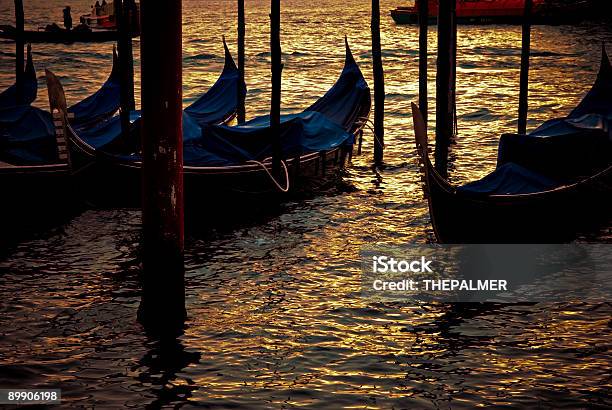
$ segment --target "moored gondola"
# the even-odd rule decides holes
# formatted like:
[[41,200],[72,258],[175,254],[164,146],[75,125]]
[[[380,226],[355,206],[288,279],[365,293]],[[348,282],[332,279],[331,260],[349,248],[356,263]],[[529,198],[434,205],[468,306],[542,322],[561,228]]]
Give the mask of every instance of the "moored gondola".
[[515,164],[506,164],[481,180],[459,187],[452,185],[435,170],[429,158],[426,132],[422,116],[417,106],[412,104],[417,147],[431,219],[436,237],[441,243],[488,243],[555,242],[572,240],[579,230],[608,217],[612,196],[612,166],[608,167],[588,177],[572,182],[560,182]]
[[419,107],[412,105],[416,144],[432,223],[437,240],[444,243],[539,242],[557,242],[572,240],[578,232],[600,222],[609,220],[612,201],[612,151],[610,137],[610,124],[612,120],[612,95],[609,91],[612,84],[612,68],[604,49],[597,82],[575,110],[566,118],[548,121],[529,136],[506,135],[501,141],[499,162],[496,170],[480,180],[457,187],[452,185],[434,169],[429,158],[426,129]]
[[612,142],[611,138],[612,112],[612,66],[604,48],[602,52],[601,65],[594,85],[574,110],[566,117],[547,121],[529,135],[505,134],[500,140],[497,169],[482,179],[458,187],[451,184],[436,171],[429,160],[426,130],[421,113],[416,105],[412,105],[416,142],[432,224],[438,241],[446,243],[489,242],[565,241],[573,239],[578,232],[609,220],[612,201]]
[[[281,133],[284,173],[280,176],[272,176],[271,171],[271,138],[268,116],[253,119],[240,126],[234,126],[198,124],[187,108],[183,116],[184,170],[187,200],[213,191],[218,199],[221,193],[225,196],[236,194],[269,194],[288,190],[296,179],[330,174],[332,170],[343,167],[352,147],[354,135],[360,132],[369,114],[371,104],[369,88],[353,57],[347,42],[345,66],[337,82],[324,96],[302,113],[282,116]],[[113,131],[116,137],[106,138],[111,134],[103,130],[95,135],[80,133],[69,126],[69,137],[74,145],[75,157],[86,156],[95,159],[97,170],[91,169],[90,179],[83,178],[86,185],[98,187],[106,185],[115,190],[122,184],[125,188],[124,198],[131,194],[136,201],[139,191],[141,161],[139,151],[140,142],[137,137],[125,142]]]
[[498,167],[508,163],[514,163],[546,175],[559,179],[575,178],[579,176],[587,176],[607,166],[612,155],[612,65],[603,45],[602,47],[600,68],[594,85],[577,106],[565,117],[548,120],[527,135],[505,134],[500,138],[498,154]]

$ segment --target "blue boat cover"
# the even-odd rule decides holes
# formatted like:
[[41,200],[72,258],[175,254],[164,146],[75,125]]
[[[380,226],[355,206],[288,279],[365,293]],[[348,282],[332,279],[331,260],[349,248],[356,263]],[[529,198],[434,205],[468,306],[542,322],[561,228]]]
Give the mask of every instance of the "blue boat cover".
[[[270,116],[257,117],[239,126],[211,125],[219,122],[235,111],[237,104],[238,73],[230,53],[224,42],[226,63],[223,72],[211,90],[186,109],[183,118],[184,164],[194,166],[225,166],[242,164],[250,160],[263,160],[271,155]],[[353,143],[353,137],[346,131],[351,131],[359,116],[369,111],[371,101],[369,88],[346,43],[346,59],[344,69],[334,86],[321,98],[305,111],[299,114],[281,116],[281,140],[283,156],[288,157],[332,149],[340,145]],[[131,161],[141,160],[138,153],[140,141],[138,129],[140,122],[139,113],[132,113],[131,141],[118,143],[121,132],[118,116],[96,127],[79,132],[79,137],[93,147],[109,154]]]
[[339,125],[349,132],[354,131],[354,127],[360,118],[368,113],[371,105],[371,99],[370,90],[364,77],[352,54],[347,39],[345,38],[346,55],[344,68],[340,76],[332,88],[329,89],[325,95],[304,111],[315,111],[324,115],[333,122]]
[[30,165],[51,163],[57,159],[57,147],[55,139],[54,127],[50,112],[28,105],[23,105],[6,108],[0,111],[0,160],[17,165]]
[[469,183],[458,188],[458,192],[464,193],[488,195],[495,194],[525,194],[538,192],[551,189],[558,186],[560,184],[549,178],[516,164],[510,163],[506,163],[498,168],[492,173],[477,181]]
[[[31,53],[31,48],[28,44],[27,53],[27,60],[24,72],[23,97],[22,104],[27,105],[31,104],[37,98],[37,93],[38,83]],[[0,94],[0,109],[6,108],[17,105],[16,96],[16,85],[15,83],[1,93]]]
[[601,65],[596,82],[580,103],[567,117],[554,119],[545,122],[529,135],[504,135],[500,140],[498,152],[498,165],[513,162],[538,172],[558,178],[569,178],[581,175],[588,175],[608,165],[612,157],[612,67],[604,48]]
[[111,116],[120,108],[120,82],[119,69],[117,61],[117,54],[113,47],[113,64],[111,73],[108,78],[98,91],[72,106],[68,108],[68,112],[74,114],[74,119],[70,121],[75,129],[79,129],[92,123]]
[[[13,106],[0,109],[0,157],[4,161],[17,165],[48,164],[57,160],[57,150],[54,127],[51,114],[46,111],[27,105]],[[117,56],[113,49],[113,69],[108,79],[98,91],[67,110],[76,114],[72,125],[77,129],[87,124],[97,128],[96,122],[115,112],[119,105],[119,93]]]
[[[238,69],[232,57],[224,38],[223,43],[225,54],[225,63],[224,68],[220,76],[213,86],[203,95],[186,108],[185,111],[198,125],[217,124],[222,123],[235,114],[237,106],[237,97],[239,77]],[[245,96],[246,94],[246,86],[243,81],[241,85]]]
[[[272,156],[272,139],[269,129],[269,121],[263,117],[238,126],[214,125],[206,125],[202,128],[188,115],[183,113],[183,153],[185,165],[203,167],[239,165],[251,160],[262,161]],[[316,112],[306,112],[297,114],[281,116],[281,147],[283,156],[289,158],[310,153],[329,150],[340,146],[353,144],[354,136],[330,121],[324,116]],[[87,135],[87,142],[101,151],[127,161],[140,161],[139,144],[135,140],[128,146],[123,145],[115,149],[114,142],[107,139],[102,129],[100,135],[91,134]],[[119,121],[113,120],[107,126],[120,129]],[[138,127],[139,119],[134,122],[133,126]]]
[[[273,138],[269,130],[270,124],[266,118],[259,121],[251,121],[247,124],[232,127],[224,125],[213,125],[205,126],[202,130],[202,137],[188,140],[184,144],[184,161],[186,165],[199,166],[220,166],[239,165],[251,160],[261,161],[272,156]],[[340,146],[353,144],[354,136],[332,122],[325,116],[316,112],[306,112],[302,113],[282,116],[280,136],[282,156],[286,158],[290,158],[316,152],[329,150]]]
[[[238,70],[224,39],[225,61],[224,70],[214,85],[183,112],[183,140],[186,141],[192,138],[199,138],[201,134],[201,126],[219,123],[229,118],[236,111],[237,103]],[[140,143],[140,111],[132,111],[130,115],[131,128],[130,133],[130,141],[119,141],[121,134],[120,117],[117,115],[93,127],[82,127],[76,130],[80,138],[94,148],[99,149],[104,147],[106,152],[113,151],[114,146],[130,147],[137,151]],[[246,87],[243,82],[242,87],[246,91]]]

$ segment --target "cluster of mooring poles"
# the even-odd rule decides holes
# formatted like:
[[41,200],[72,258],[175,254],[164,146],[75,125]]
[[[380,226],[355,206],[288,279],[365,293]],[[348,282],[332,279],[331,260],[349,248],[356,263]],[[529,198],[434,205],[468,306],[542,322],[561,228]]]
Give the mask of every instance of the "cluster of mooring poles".
[[[437,54],[436,91],[436,129],[435,152],[435,169],[446,178],[448,174],[448,162],[449,148],[456,133],[456,73],[457,37],[456,0],[440,0],[438,9],[437,24],[438,45]],[[531,15],[533,0],[525,0],[522,30],[522,43],[519,98],[518,129],[518,134],[525,134],[526,130],[528,106],[528,82],[530,47]],[[427,74],[427,43],[429,16],[428,0],[420,0],[418,4],[419,36],[419,106],[427,125],[428,115]]]
[[[182,5],[180,0],[162,0],[154,4],[144,0],[141,5],[141,74],[143,179],[142,202],[143,234],[143,291],[139,314],[140,321],[151,329],[165,329],[183,325],[186,314],[184,276],[184,215],[182,139]],[[456,0],[439,0],[436,94],[436,168],[442,175],[447,176],[448,151],[456,129],[456,65],[457,43]],[[129,112],[134,109],[132,36],[130,13],[134,12],[134,0],[115,0],[115,8],[121,76],[121,124],[124,135],[129,129]],[[278,176],[281,164],[280,121],[282,63],[280,37],[280,0],[271,0],[270,33],[272,90],[270,113],[270,122],[273,141],[273,173]],[[379,0],[372,0],[371,24],[375,111],[374,116],[374,166],[382,165],[384,144],[384,75],[381,50]],[[532,0],[525,0],[525,17],[523,27],[518,131],[522,134],[526,131],[530,42],[530,19]],[[421,0],[419,5],[419,104],[427,121],[427,66],[428,0]],[[24,48],[24,13],[22,0],[14,0],[16,23],[16,65],[17,103],[23,100]],[[238,61],[240,85],[244,78],[245,52],[245,25],[244,0],[238,0]],[[245,96],[242,87],[238,87],[238,123],[245,122]]]

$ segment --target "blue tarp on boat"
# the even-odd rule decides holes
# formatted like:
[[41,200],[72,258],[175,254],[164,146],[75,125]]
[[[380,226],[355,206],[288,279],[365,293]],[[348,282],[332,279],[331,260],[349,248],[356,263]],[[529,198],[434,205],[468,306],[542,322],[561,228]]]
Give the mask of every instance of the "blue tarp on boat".
[[[7,162],[17,165],[48,164],[57,160],[57,150],[55,132],[51,114],[38,108],[27,105],[21,105],[0,109],[0,158]],[[85,124],[92,124],[114,113],[119,108],[119,94],[117,58],[113,50],[113,69],[108,79],[97,92],[67,110],[76,114],[72,122],[74,127],[78,129]]]
[[556,181],[516,164],[508,163],[499,167],[492,173],[477,181],[469,183],[458,188],[458,192],[473,194],[481,194],[485,195],[498,194],[525,194],[538,192],[554,188],[559,185]]
[[111,116],[120,108],[120,78],[116,52],[113,48],[113,64],[111,73],[108,78],[98,91],[83,100],[68,108],[68,112],[74,114],[74,119],[70,121],[77,129],[92,123]]
[[[271,157],[273,140],[270,132],[267,117],[262,117],[239,126],[207,125],[201,129],[189,115],[183,114],[183,156],[185,165],[190,166],[206,167],[240,165],[252,160],[261,161]],[[280,139],[283,157],[290,158],[311,153],[330,150],[340,146],[353,144],[355,137],[330,121],[322,114],[315,112],[306,112],[298,114],[281,116]],[[127,161],[140,161],[141,157],[136,143],[132,153],[128,154],[125,146],[121,147],[122,153],[112,153],[112,146],[106,145],[101,150]],[[97,145],[106,140],[103,137],[97,140],[93,137],[87,139]],[[114,127],[120,126],[113,123]]]
[[[186,141],[184,145],[184,160],[186,165],[201,166],[226,166],[243,164],[252,160],[261,161],[272,156],[273,138],[269,129],[269,122],[266,118],[243,125],[231,127],[223,125],[217,125],[205,126],[202,131],[202,137]],[[339,126],[330,121],[326,116],[316,112],[306,112],[298,114],[286,115],[281,117],[280,138],[282,157],[291,158],[311,153],[330,150],[340,146],[353,144],[354,137]]]
[[[251,160],[261,160],[271,155],[270,116],[257,117],[239,126],[231,127],[220,125],[215,126],[198,120],[215,118],[220,120],[226,117],[226,113],[235,111],[237,104],[237,88],[238,78],[235,65],[225,45],[226,62],[223,74],[210,91],[185,110],[183,120],[184,161],[186,165],[201,166],[217,166],[236,165]],[[332,149],[342,144],[352,144],[353,138],[347,132],[352,130],[360,115],[369,112],[371,102],[369,88],[353,57],[347,42],[345,66],[339,78],[331,89],[313,105],[300,114],[281,116],[281,141],[284,158]],[[79,137],[93,147],[124,160],[139,161],[140,136],[138,130],[140,122],[139,113],[134,113],[130,141],[118,143],[121,132],[118,116],[94,129],[79,131]],[[206,101],[211,102],[211,107],[204,106]],[[221,94],[225,88],[226,95]]]
[[548,120],[529,135],[504,135],[500,140],[498,154],[498,166],[512,162],[556,178],[570,178],[581,175],[590,175],[595,171],[609,165],[612,155],[612,67],[604,48],[601,65],[597,79],[592,88],[573,111],[567,117]]
[[0,111],[0,160],[17,165],[28,165],[49,163],[57,159],[57,147],[55,139],[54,126],[50,113],[35,107],[27,105],[6,108]]
[[[26,67],[24,71],[23,98],[22,105],[30,105],[35,99],[36,101],[37,93],[38,83],[32,57],[30,45],[28,46]],[[6,108],[22,104],[17,104],[16,95],[16,85],[15,83],[1,93],[0,94],[0,109]]]
[[347,40],[345,38],[346,55],[344,68],[340,76],[332,88],[322,97],[304,111],[315,111],[324,115],[333,122],[339,125],[350,132],[358,121],[360,116],[364,115],[364,111],[368,112],[371,105],[371,99],[370,90],[365,79],[354,58],[351,51]]
[[[183,141],[201,137],[201,126],[220,123],[233,115],[237,107],[237,90],[239,79],[236,65],[224,40],[225,62],[223,71],[218,79],[210,89],[183,111]],[[120,118],[118,115],[93,127],[77,129],[79,137],[85,142],[96,149],[106,147],[113,152],[112,145],[120,142],[123,147],[130,147],[137,152],[140,142],[140,111],[135,111],[130,113],[131,128],[130,133],[130,141],[118,141],[121,136]],[[246,87],[243,82],[242,86],[246,93]]]
[[[223,122],[235,114],[237,106],[237,97],[239,78],[239,74],[238,69],[234,61],[224,40],[225,62],[224,68],[220,76],[213,86],[203,95],[184,110],[198,125],[217,124]],[[243,81],[241,85],[245,96],[246,94],[246,86]]]

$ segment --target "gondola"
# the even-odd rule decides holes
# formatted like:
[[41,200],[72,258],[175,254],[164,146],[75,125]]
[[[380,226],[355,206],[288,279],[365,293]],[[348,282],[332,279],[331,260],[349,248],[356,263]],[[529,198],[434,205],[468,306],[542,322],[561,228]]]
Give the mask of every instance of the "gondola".
[[[70,187],[71,170],[65,137],[68,117],[76,129],[94,125],[98,122],[106,120],[116,112],[119,106],[119,90],[116,52],[113,49],[113,68],[108,78],[98,91],[85,99],[65,109],[66,114],[59,117],[57,112],[52,114],[56,101],[50,98],[51,112],[29,105],[17,105],[0,110],[0,185],[6,198],[3,202],[3,214],[13,216],[26,214],[26,218],[11,218],[7,221],[3,219],[3,226],[15,221],[25,228],[31,224],[36,224],[46,213],[59,214],[70,207],[73,191]],[[41,204],[46,204],[42,215],[37,211]]]
[[612,157],[612,145],[610,134],[612,127],[612,67],[604,46],[602,46],[601,64],[596,80],[591,89],[576,107],[566,117],[553,119],[545,122],[532,132],[526,135],[505,134],[500,138],[498,154],[498,167],[508,163],[514,163],[558,179],[565,179],[588,175],[606,166]]
[[[57,159],[56,130],[52,113],[30,105],[17,105],[0,110],[0,161],[13,166],[5,165],[5,168],[16,172],[15,167],[24,166],[34,166],[54,164]],[[74,129],[83,130],[87,127],[93,126],[108,119],[120,108],[120,89],[117,56],[115,48],[113,48],[113,65],[109,77],[97,91],[83,100],[67,108],[67,115]]]
[[[288,191],[295,179],[323,175],[343,166],[352,146],[354,136],[361,131],[369,114],[371,105],[369,88],[351,53],[347,40],[345,65],[339,79],[327,93],[302,113],[282,116],[281,123],[281,134],[284,174],[279,178],[271,176],[271,156],[272,142],[268,116],[259,117],[238,126],[199,124],[188,108],[183,115],[184,164],[185,190],[188,200],[205,192],[214,192],[225,196],[236,194],[267,194]],[[85,156],[95,160],[98,170],[92,173],[86,185],[99,187],[109,183],[112,189],[117,189],[117,181],[124,181],[126,191],[139,194],[141,160],[139,152],[140,143],[137,137],[127,141],[117,137],[117,129],[109,140],[108,135],[113,133],[102,130],[94,135],[81,133],[69,127],[69,137],[74,146],[73,152],[76,158]]]
[[[32,57],[31,47],[28,43],[27,50],[27,59],[23,79],[23,95],[21,104],[28,105],[32,103],[36,99],[37,95],[38,83]],[[13,106],[18,105],[17,96],[17,87],[15,83],[1,93],[0,94],[0,110],[6,108]]]
[[[547,122],[530,136],[510,136],[506,139],[519,138],[524,142],[515,145],[512,157],[523,164],[509,161],[509,154],[505,154],[494,171],[480,180],[457,187],[451,184],[434,169],[429,158],[425,123],[418,107],[412,104],[416,144],[432,223],[437,240],[443,243],[489,243],[562,242],[574,239],[579,231],[590,228],[609,218],[612,199],[612,157],[609,145],[604,146],[600,139],[609,139],[610,125],[612,118],[612,96],[609,92],[612,79],[609,60],[604,52],[598,79],[592,89],[574,111],[566,118]],[[542,167],[528,168],[527,165],[534,165],[531,147],[537,144],[545,144],[549,150],[540,149],[538,154],[548,163],[572,160],[567,142],[568,135],[577,152],[584,151],[584,145],[593,144],[593,138],[598,139],[592,147],[605,147],[605,154],[598,156],[596,161],[588,167],[583,159],[575,158],[580,165],[571,171],[563,170],[559,165],[548,170]],[[585,127],[594,116],[599,116],[601,126],[585,128],[573,127],[577,124]],[[544,137],[541,133],[548,129],[549,137]],[[532,143],[524,144],[525,139]]]

